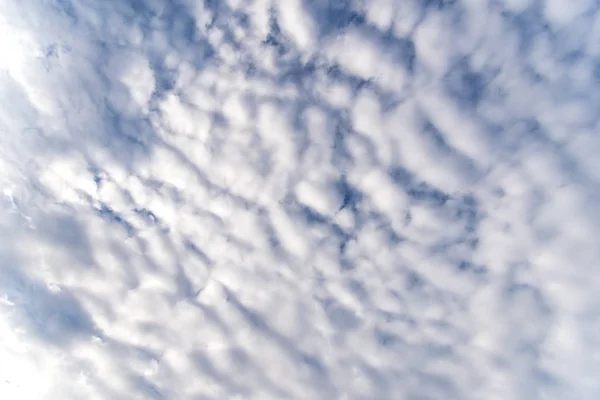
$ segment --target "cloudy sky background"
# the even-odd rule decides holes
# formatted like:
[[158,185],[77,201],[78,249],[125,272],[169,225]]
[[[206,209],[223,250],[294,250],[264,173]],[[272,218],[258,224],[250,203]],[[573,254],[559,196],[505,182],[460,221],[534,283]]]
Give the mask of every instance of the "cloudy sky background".
[[0,399],[26,399],[597,399],[600,395],[600,249],[597,242],[600,232],[600,7],[595,0],[205,0],[3,0],[0,11]]

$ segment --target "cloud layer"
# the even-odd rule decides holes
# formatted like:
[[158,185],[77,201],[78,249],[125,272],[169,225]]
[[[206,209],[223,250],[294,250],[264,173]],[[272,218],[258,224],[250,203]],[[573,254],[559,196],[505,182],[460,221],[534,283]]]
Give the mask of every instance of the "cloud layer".
[[600,104],[600,28],[597,5],[591,0],[420,1],[414,0],[332,1],[273,0],[175,1],[8,0],[0,3],[0,387],[0,397],[30,399],[596,399],[600,393],[599,290],[600,165],[597,109]]

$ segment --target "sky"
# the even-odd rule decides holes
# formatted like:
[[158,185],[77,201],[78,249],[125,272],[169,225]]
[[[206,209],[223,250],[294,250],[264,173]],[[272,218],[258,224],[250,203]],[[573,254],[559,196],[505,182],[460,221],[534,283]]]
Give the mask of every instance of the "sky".
[[223,399],[592,400],[600,397],[600,248],[597,242],[600,231],[600,4],[593,0],[5,0],[0,2],[0,399]]

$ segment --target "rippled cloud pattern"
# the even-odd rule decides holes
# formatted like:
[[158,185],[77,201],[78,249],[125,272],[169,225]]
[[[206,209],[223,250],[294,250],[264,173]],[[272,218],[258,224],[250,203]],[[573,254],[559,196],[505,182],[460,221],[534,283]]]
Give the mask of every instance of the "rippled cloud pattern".
[[600,248],[597,243],[600,232],[600,5],[594,0],[105,0],[3,0],[0,4],[0,393],[2,399],[401,399],[416,400],[597,399],[600,395]]

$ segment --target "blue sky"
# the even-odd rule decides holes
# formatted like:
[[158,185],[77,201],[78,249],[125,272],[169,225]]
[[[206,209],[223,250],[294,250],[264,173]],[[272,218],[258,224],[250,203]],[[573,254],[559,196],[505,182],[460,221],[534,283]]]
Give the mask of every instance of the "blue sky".
[[163,1],[155,0],[4,0],[0,8],[0,397],[26,399],[596,399],[598,394],[600,304],[599,195],[600,24],[597,2],[590,0],[338,0],[324,1],[290,0]]

